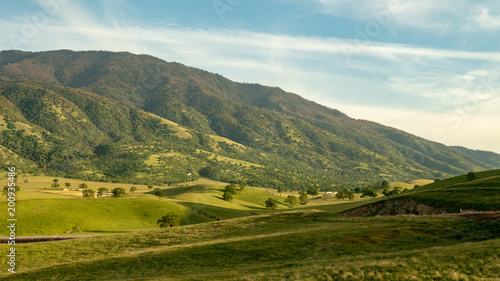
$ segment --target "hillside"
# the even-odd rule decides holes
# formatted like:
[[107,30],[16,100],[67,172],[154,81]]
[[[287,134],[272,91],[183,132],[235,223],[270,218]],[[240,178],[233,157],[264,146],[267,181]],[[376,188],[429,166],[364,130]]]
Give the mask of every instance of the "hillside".
[[313,186],[326,190],[360,187],[385,179],[392,181],[407,181],[419,178],[439,178],[474,171],[498,168],[499,163],[476,153],[467,153],[459,149],[432,142],[373,122],[352,119],[337,110],[328,108],[277,88],[251,84],[235,83],[219,75],[175,63],[169,63],[150,56],[97,51],[79,52],[63,50],[36,53],[16,51],[0,51],[0,107],[1,123],[0,155],[2,168],[16,164],[24,173],[60,176],[90,180],[164,184],[184,182],[188,173],[226,182],[244,182],[253,186],[263,186],[285,190],[300,190]]
[[343,213],[346,216],[398,215],[410,214],[423,215],[455,213],[477,211],[500,211],[500,170],[493,170],[475,173],[475,179],[467,179],[467,175],[463,175],[441,180],[392,196],[387,197],[381,201],[348,210]]
[[[362,219],[340,218],[335,214],[309,211],[297,211],[256,216],[164,229],[114,234],[104,234],[97,237],[55,242],[16,244],[16,253],[29,253],[29,255],[19,255],[15,276],[6,271],[0,272],[0,280],[164,280],[376,280],[400,280],[475,279],[495,280],[498,276],[500,261],[498,249],[500,230],[498,221],[481,222],[452,218],[419,217],[414,221],[406,221],[402,218],[387,217]],[[8,252],[9,245],[1,244],[0,251]],[[0,261],[5,264],[7,257],[2,254]]]

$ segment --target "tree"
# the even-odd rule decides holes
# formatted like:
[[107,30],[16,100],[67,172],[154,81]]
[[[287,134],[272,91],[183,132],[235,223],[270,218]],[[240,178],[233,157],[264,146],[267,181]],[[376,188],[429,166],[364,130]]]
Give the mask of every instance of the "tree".
[[273,210],[278,208],[278,204],[277,201],[272,198],[268,198],[267,202],[266,200],[265,202],[266,208],[269,208]]
[[67,182],[65,182],[65,187],[68,188],[71,186],[71,183]]
[[225,192],[230,192],[232,194],[236,194],[236,185],[232,183],[232,184],[229,185],[225,187]]
[[240,191],[243,191],[246,187],[247,186],[243,183],[242,183],[238,186],[240,187]]
[[309,187],[307,190],[307,194],[312,196],[316,196],[319,195],[319,189],[316,187]]
[[51,184],[51,187],[55,188],[59,188],[60,185],[58,184],[60,183],[54,182]]
[[308,197],[307,193],[302,191],[300,194],[299,198],[300,204],[304,205],[308,203]]
[[79,189],[87,189],[88,187],[86,183],[83,183],[79,185]]
[[381,182],[381,188],[386,189],[384,188],[389,188],[390,187],[388,181],[385,180]]
[[469,172],[466,176],[467,181],[472,181],[476,179],[476,174],[473,172]]
[[346,190],[344,194],[345,194],[345,198],[346,198],[352,201],[353,199],[354,201],[354,192],[350,190]]
[[385,188],[383,191],[383,195],[386,196],[390,196],[391,194],[388,188]]
[[336,195],[336,198],[340,200],[341,199],[343,200],[344,199],[346,195],[344,190],[339,190]]
[[162,219],[157,220],[157,224],[158,224],[160,228],[172,227],[179,226],[180,222],[180,216],[174,213],[174,212],[170,212],[161,218]]
[[361,198],[368,197],[374,198],[378,196],[375,190],[371,187],[367,187],[363,192],[361,196]]
[[125,189],[121,188],[122,187],[119,187],[115,188],[111,191],[113,195],[113,197],[119,198],[120,197],[125,196],[126,192]]
[[233,199],[233,194],[229,191],[225,191],[223,195],[223,200],[228,201],[232,201]]
[[[7,186],[4,186],[2,191],[2,195],[6,196],[8,198],[9,189],[10,187],[6,185]],[[20,191],[20,186],[16,185],[14,189],[16,193],[17,192]]]
[[288,203],[290,207],[294,206],[299,204],[297,197],[293,195],[289,195],[285,200],[285,203]]
[[102,197],[103,195],[108,193],[110,191],[106,188],[104,187],[102,187],[98,189],[97,195],[98,197]]
[[159,198],[161,198],[165,196],[165,193],[163,191],[159,190],[158,190],[154,192],[154,195],[158,197]]
[[82,192],[83,197],[89,198],[93,198],[95,195],[95,191],[91,189],[84,189]]
[[54,183],[58,183],[59,181],[59,179],[53,179],[53,180]]
[[147,185],[148,189],[151,189],[149,190],[153,189],[153,185]]
[[130,192],[133,193],[138,189],[134,186],[133,185],[130,189]]

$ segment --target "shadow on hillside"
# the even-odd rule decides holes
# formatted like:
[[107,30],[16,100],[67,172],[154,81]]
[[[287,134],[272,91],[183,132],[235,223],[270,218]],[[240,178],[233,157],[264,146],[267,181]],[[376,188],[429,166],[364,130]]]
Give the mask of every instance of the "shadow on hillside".
[[217,206],[198,203],[188,202],[177,202],[181,205],[192,210],[202,211],[218,218],[227,219],[241,217],[250,216],[254,214],[249,210],[240,210],[221,207]]

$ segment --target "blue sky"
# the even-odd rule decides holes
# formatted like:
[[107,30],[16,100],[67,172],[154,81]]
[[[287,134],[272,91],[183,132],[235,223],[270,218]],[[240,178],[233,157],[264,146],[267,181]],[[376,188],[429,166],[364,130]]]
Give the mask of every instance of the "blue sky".
[[398,128],[422,137],[447,144],[500,152],[500,132],[497,125],[500,120],[500,5],[498,1],[432,0],[253,0],[134,1],[130,0],[76,1],[62,0],[12,1],[0,0],[3,8],[0,12],[0,49],[18,49],[32,51],[60,49],[125,51],[150,54],[168,61],[174,61],[218,73],[236,81],[253,82],[280,87],[303,97],[342,111],[354,118],[370,120]]

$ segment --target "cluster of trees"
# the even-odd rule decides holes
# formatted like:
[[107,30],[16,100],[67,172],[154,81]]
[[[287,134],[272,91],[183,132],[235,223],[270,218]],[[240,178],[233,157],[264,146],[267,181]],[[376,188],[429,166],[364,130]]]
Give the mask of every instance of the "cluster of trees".
[[369,197],[374,198],[378,196],[377,192],[372,187],[368,187],[364,189],[362,193],[361,198]]
[[402,187],[398,186],[397,186],[392,189],[392,190],[389,188],[385,188],[383,191],[383,195],[388,197],[391,196],[396,195],[401,193],[406,192],[410,189],[407,188],[403,189]]
[[350,190],[345,190],[339,190],[336,195],[335,195],[337,199],[342,200],[346,199],[353,200],[354,200],[354,192]]
[[[107,194],[111,192],[113,197],[118,198],[122,197],[126,195],[126,191],[124,188],[120,187],[115,188],[110,191],[110,190],[104,187],[102,187],[97,190],[97,197],[102,197]],[[82,191],[82,196],[88,198],[92,198],[96,196],[96,191],[87,187],[85,187]]]
[[239,186],[239,190],[242,191],[244,190],[246,186],[245,184],[240,184],[238,187],[236,184],[232,183],[231,184],[226,186],[224,190],[223,197],[223,199],[227,201],[231,201],[233,200],[233,196],[237,194],[237,189]]

